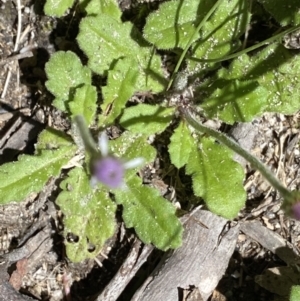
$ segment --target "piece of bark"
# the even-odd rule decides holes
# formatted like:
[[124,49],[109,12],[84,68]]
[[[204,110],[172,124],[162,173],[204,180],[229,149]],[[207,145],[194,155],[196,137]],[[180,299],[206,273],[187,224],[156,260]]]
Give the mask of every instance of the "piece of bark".
[[[43,255],[44,254],[50,250],[52,246],[51,229],[50,227],[47,227],[38,232],[36,235],[28,239],[28,240],[24,245],[17,249],[15,249],[9,253],[3,254],[0,258],[1,260],[5,260],[7,262],[13,263],[18,261],[24,258],[28,258],[32,256],[34,253],[36,257],[38,253],[38,258],[42,257]],[[40,251],[41,252],[42,250],[43,254],[41,255]]]
[[98,297],[96,301],[103,301],[101,300],[110,301],[115,301],[120,295],[123,291],[127,285],[135,275],[139,269],[146,261],[149,255],[153,251],[153,246],[150,245],[144,246],[141,251],[141,247],[142,243],[137,239],[136,239],[133,245],[129,254],[126,259],[117,273],[114,277]]
[[[30,270],[42,261],[46,254],[53,246],[52,238],[50,237],[51,233],[50,227],[44,229],[39,232],[34,236],[27,241],[26,244],[21,247],[1,256],[0,259],[2,264],[0,266],[0,301],[10,301],[8,300],[15,301],[33,300],[34,299],[22,295],[14,288],[18,289],[21,287],[22,281],[23,276]],[[17,270],[12,273],[9,284],[8,280],[7,270],[11,264],[18,261]],[[21,265],[22,261],[25,264]]]
[[[7,141],[3,147],[0,151],[0,163],[2,164],[13,160],[17,154],[18,154],[27,147],[29,142],[35,139],[42,128],[41,124],[33,118],[29,119],[23,120],[20,126],[16,131],[12,133]],[[16,123],[19,123],[19,119],[17,119]]]
[[230,229],[225,233],[223,233],[228,221],[207,211],[196,210],[188,216],[184,225],[183,245],[178,249],[168,258],[163,258],[162,262],[153,273],[151,282],[145,287],[140,288],[131,300],[134,301],[154,301],[158,300],[171,301],[180,300],[179,296],[182,291],[191,287],[198,287],[200,293],[204,301],[208,299],[224,274],[236,245],[239,229],[238,225]]
[[299,257],[292,249],[287,246],[287,241],[282,237],[278,234],[270,230],[262,225],[257,221],[242,221],[244,222],[239,222],[241,231],[248,236],[255,240],[259,243],[265,248],[269,250],[280,258],[289,265],[293,265],[299,261]]
[[203,299],[198,288],[194,288],[191,293],[187,295],[186,299],[182,300],[185,301],[203,301]]
[[11,286],[9,282],[1,282],[0,285],[0,301],[31,301],[35,300],[27,296],[23,295],[17,291]]

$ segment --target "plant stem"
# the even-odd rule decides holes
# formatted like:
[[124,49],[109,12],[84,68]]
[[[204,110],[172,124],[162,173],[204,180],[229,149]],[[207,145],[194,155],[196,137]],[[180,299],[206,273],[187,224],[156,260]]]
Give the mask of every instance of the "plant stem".
[[196,35],[204,25],[205,23],[218,7],[222,2],[224,0],[218,0],[209,11],[201,21],[198,25],[194,32],[190,38],[181,55],[178,61],[174,70],[171,78],[168,85],[167,90],[169,90],[179,69],[182,63],[183,59],[184,59],[189,48],[193,42],[194,38]]
[[274,188],[279,191],[279,192],[284,199],[290,201],[294,200],[295,196],[291,191],[284,187],[280,181],[276,177],[268,167],[266,166],[257,158],[241,147],[237,142],[230,138],[226,135],[218,131],[208,127],[200,123],[189,108],[181,108],[181,112],[182,112],[186,120],[193,128],[202,133],[208,134],[210,136],[216,139],[223,144],[241,156],[250,163],[253,168],[257,169]]
[[281,38],[285,35],[286,35],[300,29],[300,25],[297,26],[289,29],[288,29],[280,33],[261,42],[252,46],[237,52],[220,58],[212,59],[200,59],[193,57],[188,57],[187,55],[187,58],[193,61],[202,62],[220,62],[235,58],[246,53],[254,50]]
[[87,125],[83,116],[82,115],[78,115],[74,117],[74,121],[78,129],[83,142],[86,150],[88,152],[92,155],[98,154],[99,152],[92,136]]

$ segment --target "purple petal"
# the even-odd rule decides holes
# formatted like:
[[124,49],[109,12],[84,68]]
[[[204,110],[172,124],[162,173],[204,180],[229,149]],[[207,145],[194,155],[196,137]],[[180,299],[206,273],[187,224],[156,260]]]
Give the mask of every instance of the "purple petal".
[[123,183],[124,173],[124,167],[122,162],[118,159],[114,157],[105,157],[96,161],[93,165],[93,177],[107,186],[111,188],[117,188],[121,187]]
[[298,220],[300,220],[300,202],[298,202],[292,206],[292,213],[294,218]]

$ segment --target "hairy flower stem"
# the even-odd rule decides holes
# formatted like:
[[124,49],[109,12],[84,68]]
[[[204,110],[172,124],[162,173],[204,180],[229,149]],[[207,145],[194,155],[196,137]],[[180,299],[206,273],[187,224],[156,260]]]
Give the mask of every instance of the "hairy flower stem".
[[195,36],[199,33],[201,29],[209,18],[221,4],[224,1],[222,0],[218,0],[212,7],[198,25],[194,32],[190,37],[190,38],[181,55],[176,65],[174,70],[170,81],[168,85],[167,90],[169,90],[179,69],[188,51],[194,40]]
[[281,182],[274,175],[269,168],[264,165],[260,160],[241,147],[237,142],[230,138],[226,135],[218,131],[203,125],[198,121],[196,116],[192,112],[190,109],[181,109],[181,113],[182,112],[186,120],[193,128],[202,133],[208,134],[209,136],[213,137],[249,162],[253,168],[257,169],[274,188],[279,191],[282,197],[288,202],[295,202],[295,193],[294,193],[283,186]]
[[78,115],[74,117],[74,121],[78,129],[83,142],[86,150],[89,153],[93,156],[94,155],[99,154],[99,151],[96,145],[92,136],[91,135],[87,125],[83,116],[82,115]]

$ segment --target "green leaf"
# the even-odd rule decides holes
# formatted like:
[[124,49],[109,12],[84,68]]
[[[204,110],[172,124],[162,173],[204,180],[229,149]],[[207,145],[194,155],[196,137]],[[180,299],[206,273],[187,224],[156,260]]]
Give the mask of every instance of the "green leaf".
[[57,149],[61,147],[66,147],[71,148],[73,147],[75,153],[76,149],[72,139],[63,132],[49,127],[44,130],[41,133],[38,138],[37,144],[35,146],[36,150],[36,154],[39,151],[44,150]]
[[84,85],[76,89],[75,92],[73,99],[69,103],[69,108],[73,118],[77,115],[83,115],[88,125],[92,124],[94,120],[97,108],[97,94],[96,87],[93,86],[88,84],[84,84]]
[[88,66],[96,73],[103,74],[112,68],[113,63],[124,57],[130,58],[134,60],[139,70],[139,75],[136,88],[141,91],[146,91],[151,90],[154,92],[158,92],[162,91],[166,83],[161,68],[161,61],[159,56],[153,53],[151,47],[140,46],[139,43],[145,43],[134,34],[134,41],[132,33],[138,31],[128,22],[123,23],[108,15],[104,14],[100,14],[96,16],[89,16],[83,19],[80,24],[80,31],[77,40],[80,47],[88,57]]
[[[195,43],[193,47],[194,57],[201,59],[214,59],[221,58],[237,49],[240,45],[239,37],[244,33],[250,21],[250,15],[247,1],[234,0],[230,1],[226,0],[220,4],[215,12],[210,19],[206,22],[201,31],[201,37],[199,42]],[[191,61],[189,63],[189,68],[199,70],[213,67],[216,63],[198,63]]]
[[187,174],[192,175],[193,187],[194,193],[198,196],[203,198],[209,209],[214,213],[229,219],[235,218],[240,210],[245,206],[246,197],[246,193],[243,187],[244,172],[242,167],[232,159],[232,151],[222,145],[218,144],[210,138],[202,138],[199,148],[193,146],[186,169]]
[[268,103],[267,99],[269,94],[268,90],[261,86],[255,81],[242,82],[237,80],[232,80],[223,87],[221,89],[217,88],[212,95],[207,98],[201,106],[209,117],[210,118],[214,118],[216,117],[225,122],[231,124],[235,122],[249,122],[256,116],[264,113]]
[[250,58],[246,54],[234,60],[227,71],[223,71],[220,75],[225,79],[256,80],[262,88],[268,91],[268,95],[265,97],[268,102],[267,108],[264,111],[277,112],[284,114],[292,114],[298,110],[300,106],[300,100],[298,96],[300,93],[300,78],[297,76],[300,72],[300,57],[295,55],[291,51],[284,48],[283,45],[277,44],[272,44],[267,47],[256,55]]
[[283,26],[292,25],[299,25],[300,23],[300,16],[299,12],[300,8],[300,4],[298,0],[275,0],[277,1],[271,0],[259,0],[259,1],[264,7],[275,19],[275,20]]
[[186,123],[182,121],[181,121],[176,129],[170,139],[171,141],[169,145],[169,152],[171,161],[177,168],[181,168],[182,167],[187,163],[192,149],[192,145],[197,142],[193,139],[189,130]]
[[[102,92],[104,100],[101,109],[105,112],[101,115],[99,115],[99,124],[101,127],[105,127],[113,123],[116,118],[120,115],[125,106],[127,101],[133,94],[135,90],[135,85],[137,80],[138,74],[138,67],[136,64],[136,62],[129,58],[125,58],[119,60],[114,67],[114,69],[108,72],[107,86],[102,88]],[[107,112],[108,108],[110,110]]]
[[165,88],[167,84],[167,81],[164,76],[161,66],[162,66],[161,57],[155,53],[154,48],[146,47],[140,47],[139,51],[133,55],[138,65],[139,69],[139,76],[137,80],[136,89],[138,91],[142,91],[156,93],[162,92]]
[[52,55],[49,61],[45,67],[48,79],[46,82],[46,87],[55,97],[53,104],[56,108],[63,111],[68,112],[68,108],[66,102],[70,100],[74,94],[76,88],[78,88],[84,84],[91,85],[91,71],[87,67],[82,65],[78,57],[73,52],[67,51],[68,52],[59,51]]
[[[85,9],[87,13],[87,14],[92,15],[101,14],[105,14],[115,18],[118,21],[121,17],[121,11],[117,4],[117,1],[113,0],[104,0],[106,1],[100,0],[90,0]],[[85,3],[87,2],[83,1],[81,2]]]
[[32,156],[24,155],[19,156],[18,161],[5,164],[0,167],[0,186],[1,204],[8,203],[14,201],[21,201],[31,193],[38,193],[42,188],[50,177],[54,177],[58,176],[62,167],[71,159],[74,154],[74,148],[70,147],[62,147],[55,150],[42,150],[39,155]]
[[113,154],[119,157],[124,159],[126,161],[131,160],[138,157],[142,157],[144,160],[144,164],[147,164],[155,160],[156,152],[155,148],[147,142],[147,136],[143,136],[132,133],[133,132],[125,131],[121,136],[114,140],[110,141],[110,148]]
[[[195,29],[194,25],[197,18],[198,11],[199,1],[197,0],[182,1],[176,0],[178,1],[171,1],[161,4],[158,10],[150,14],[147,20],[146,25],[144,28],[144,37],[158,48],[163,49],[168,49],[177,47],[184,48],[188,42]],[[199,34],[195,39],[195,40],[199,38]]]
[[88,65],[95,73],[102,74],[111,68],[111,64],[113,60],[117,60],[123,57],[131,57],[133,53],[137,53],[139,49],[138,44],[130,38],[130,33],[132,29],[132,25],[127,22],[123,23],[105,14],[94,16],[89,16],[83,19],[80,24],[80,31],[77,37],[77,40],[81,49],[85,52],[89,59]]
[[296,301],[300,300],[300,287],[299,285],[295,285],[291,287],[290,297],[289,301]]
[[96,190],[92,190],[87,176],[83,168],[75,168],[69,172],[67,179],[62,182],[60,186],[63,190],[58,196],[56,202],[60,207],[64,215],[64,234],[66,238],[71,234],[78,238],[74,242],[65,240],[67,256],[72,262],[79,262],[89,258],[94,258],[98,255],[106,240],[114,234],[115,228],[115,216],[116,206],[109,197],[107,192]]
[[63,16],[63,15],[67,9],[73,6],[74,2],[74,0],[47,0],[45,4],[44,9],[45,14],[54,17],[59,17]]
[[148,187],[142,185],[141,180],[132,175],[131,180],[127,181],[128,190],[118,190],[115,194],[117,203],[123,205],[123,217],[126,227],[134,227],[135,230],[139,238],[146,244],[153,243],[158,248],[165,251],[165,250],[177,248],[181,246],[183,229],[181,224],[175,214],[176,209],[172,204],[160,196],[158,190]]
[[135,133],[145,134],[149,135],[159,133],[165,130],[171,121],[173,117],[174,112],[175,108],[165,108],[158,105],[139,104],[135,106],[125,109],[123,114],[120,120],[120,124],[125,128]]
[[[123,205],[123,215],[124,221],[127,227],[134,227],[141,240],[145,243],[152,243],[157,247],[163,250],[179,247],[181,243],[182,227],[175,215],[175,207],[166,200],[160,196],[158,191],[152,188],[146,187],[141,184],[141,180],[136,174],[136,170],[131,171],[126,171],[125,180],[127,188],[115,191],[116,202]],[[143,157],[146,164],[154,161],[156,153],[155,149],[147,142],[146,136],[137,136],[130,132],[125,132],[117,139],[110,142],[111,149],[114,154],[127,160],[133,159],[137,157]]]

